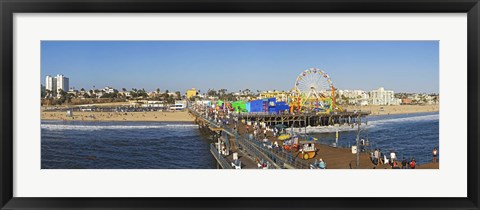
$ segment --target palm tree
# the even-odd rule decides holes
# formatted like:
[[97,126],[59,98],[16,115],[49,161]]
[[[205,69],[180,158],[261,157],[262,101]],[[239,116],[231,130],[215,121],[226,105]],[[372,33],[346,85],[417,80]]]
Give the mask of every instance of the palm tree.
[[181,98],[181,92],[179,91],[177,91],[175,92],[177,96],[177,100],[180,100]]
[[46,89],[48,90],[45,91],[46,95],[45,96],[46,98],[51,96],[50,93],[51,95],[51,90]]

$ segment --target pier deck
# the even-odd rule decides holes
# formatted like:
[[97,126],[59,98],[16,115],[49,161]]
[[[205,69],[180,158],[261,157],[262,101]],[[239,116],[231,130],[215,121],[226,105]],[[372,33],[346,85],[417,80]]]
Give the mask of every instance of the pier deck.
[[[214,132],[226,134],[231,137],[227,137],[228,141],[235,145],[233,151],[238,152],[242,163],[242,168],[258,168],[255,159],[262,159],[272,163],[272,168],[284,168],[307,169],[316,160],[322,158],[327,164],[327,168],[332,169],[347,169],[356,168],[356,154],[352,154],[350,148],[339,148],[321,144],[313,141],[317,149],[315,157],[308,160],[299,159],[298,152],[290,152],[277,149],[268,149],[261,140],[249,138],[253,132],[252,127],[239,122],[235,131],[233,128],[233,123],[226,125],[220,125],[206,118],[195,110],[189,109],[190,112],[197,118],[196,122],[201,122],[204,126],[208,126]],[[238,116],[242,119],[248,119],[251,121],[260,120],[258,121],[278,123],[278,117],[284,117],[284,123],[295,123],[296,117],[302,116],[272,116],[267,114],[250,115]],[[359,169],[386,168],[384,169],[392,168],[388,165],[383,165],[375,166],[370,159],[370,154],[363,152],[360,155]],[[352,116],[359,118],[368,115],[368,113],[344,113],[340,114],[336,113],[331,115],[340,116],[350,116],[349,120],[356,120]],[[433,169],[438,168],[438,163],[431,163],[417,166],[417,168]],[[267,137],[270,143],[276,141],[281,145],[283,141],[279,140],[273,136],[272,132],[267,132]],[[231,152],[229,156],[224,157],[227,162],[233,161]],[[311,117],[329,117],[326,115],[316,115]],[[302,119],[308,119],[309,115],[305,115]],[[268,118],[277,118],[276,120],[268,120]],[[256,119],[251,118],[255,116],[260,117]],[[221,141],[227,141],[224,137]]]

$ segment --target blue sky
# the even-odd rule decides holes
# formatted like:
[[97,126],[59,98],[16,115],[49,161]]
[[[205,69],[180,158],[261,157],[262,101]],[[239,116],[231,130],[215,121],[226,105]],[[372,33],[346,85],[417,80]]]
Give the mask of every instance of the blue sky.
[[435,41],[41,41],[41,83],[45,85],[45,75],[62,74],[70,78],[70,87],[90,89],[94,86],[99,89],[109,85],[119,89],[144,88],[148,91],[157,89],[183,92],[187,89],[194,87],[205,92],[209,89],[218,89],[225,88],[229,91],[237,91],[241,89],[260,90],[290,90],[294,85],[296,78],[301,71],[311,67],[319,68],[328,73],[337,89],[360,89],[369,91],[380,87],[397,92],[438,93],[439,87],[439,43]]

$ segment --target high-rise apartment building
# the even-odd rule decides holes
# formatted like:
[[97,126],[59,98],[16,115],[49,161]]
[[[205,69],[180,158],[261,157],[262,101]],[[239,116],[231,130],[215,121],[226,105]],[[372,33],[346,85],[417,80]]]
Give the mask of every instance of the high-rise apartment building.
[[57,74],[56,78],[57,86],[57,91],[61,89],[62,90],[66,92],[69,90],[69,78],[68,78],[63,75]]
[[45,87],[46,85],[46,90],[48,90],[53,93],[55,92],[56,94],[57,87],[56,89],[57,85],[57,82],[55,77],[52,77],[48,75],[47,77],[46,75],[46,82]]
[[56,95],[59,91],[59,89],[66,91],[70,90],[69,89],[69,78],[68,78],[63,75],[58,74],[54,77],[49,76],[51,75],[46,76],[46,80],[45,89],[50,91],[53,95]]

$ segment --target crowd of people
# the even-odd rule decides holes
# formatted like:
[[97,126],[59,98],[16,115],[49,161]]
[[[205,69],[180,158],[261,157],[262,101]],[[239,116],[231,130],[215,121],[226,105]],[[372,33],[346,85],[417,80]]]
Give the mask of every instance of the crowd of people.
[[[396,152],[392,150],[388,156],[382,152],[380,148],[375,148],[375,149],[370,155],[371,160],[373,164],[377,167],[380,165],[388,164],[389,165],[394,169],[415,169],[417,165],[417,162],[413,156],[410,160],[409,158],[409,160],[402,156],[401,165],[399,165],[397,157]],[[437,163],[438,152],[437,148],[434,148],[432,152],[432,157],[433,157],[432,161],[433,163]]]

